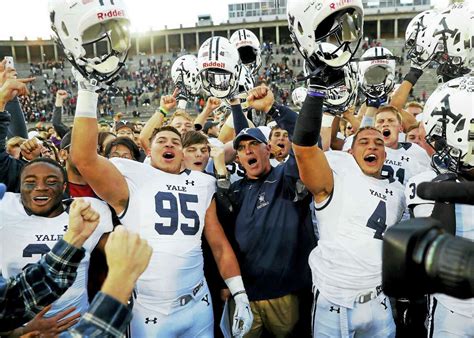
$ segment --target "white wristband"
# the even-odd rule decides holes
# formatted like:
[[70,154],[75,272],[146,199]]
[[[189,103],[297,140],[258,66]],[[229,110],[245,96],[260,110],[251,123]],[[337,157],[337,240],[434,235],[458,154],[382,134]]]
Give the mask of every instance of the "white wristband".
[[240,275],[238,276],[231,277],[225,280],[225,282],[229,289],[229,290],[233,296],[234,295],[243,291],[245,292],[245,290],[242,278]]
[[334,116],[332,115],[323,114],[322,118],[322,122],[321,127],[325,128],[329,128],[332,127],[332,123],[334,119]]
[[78,91],[78,95],[76,109],[75,117],[97,118],[97,112],[98,94],[90,91],[82,89]]
[[187,101],[185,100],[178,100],[177,107],[179,109],[186,110],[187,105]]

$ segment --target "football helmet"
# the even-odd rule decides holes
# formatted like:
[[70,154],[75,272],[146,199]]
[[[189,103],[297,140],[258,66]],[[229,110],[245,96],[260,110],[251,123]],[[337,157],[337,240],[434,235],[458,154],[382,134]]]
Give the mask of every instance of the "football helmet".
[[229,42],[229,40],[223,37],[211,37],[204,42],[201,46],[198,53],[198,61],[199,77],[203,89],[210,95],[220,99],[227,98],[232,98],[238,91],[241,68],[239,56],[238,52],[235,46]]
[[437,73],[441,82],[445,82],[451,79],[462,76],[470,72],[470,64],[472,55],[473,41],[473,30],[471,18],[472,14],[462,2],[450,5],[446,10],[440,12],[426,30],[428,49],[431,56],[431,60],[438,64]]
[[361,89],[365,95],[373,99],[381,98],[388,95],[393,90],[396,64],[391,51],[383,47],[374,47],[367,50],[362,56],[358,63],[359,71],[359,78],[362,79],[361,84]]
[[434,148],[436,152],[433,156],[432,164],[437,171],[449,171],[458,173],[464,169],[474,167],[474,106],[472,103],[474,100],[474,76],[466,76],[450,80],[438,87],[428,99],[424,107],[423,114],[423,121],[427,136],[426,138],[429,143],[434,143]]
[[[63,48],[66,57],[85,79],[94,83],[100,83],[111,84],[117,77],[126,60],[130,46],[130,35],[129,30],[130,22],[127,10],[122,0],[50,0],[49,7],[51,26],[53,33],[53,38],[59,46]],[[84,47],[100,41],[107,41],[110,52],[99,56],[88,55]]]
[[296,107],[301,108],[304,101],[305,101],[307,94],[307,88],[302,86],[294,89],[292,93],[292,99],[293,103]]
[[[307,62],[309,68],[313,71],[324,65],[336,68],[342,67],[349,62],[357,50],[363,35],[363,9],[362,0],[358,0],[333,2],[321,0],[289,0],[287,4],[287,11],[288,25],[291,37],[297,48]],[[336,49],[331,52],[325,50],[323,43],[327,40],[336,44]]]
[[252,31],[245,29],[239,29],[232,34],[230,38],[230,42],[237,48],[241,61],[251,72],[254,76],[257,72],[261,65],[261,51],[259,39],[257,37]]
[[[342,67],[337,69],[328,67],[319,75],[324,78],[324,81],[327,87],[324,88],[326,95],[324,102],[325,111],[336,115],[342,113],[354,104],[357,98],[358,84],[358,68],[356,62],[349,62]],[[337,46],[323,42],[320,46],[329,53],[336,55],[343,53],[341,50],[337,50]],[[308,63],[304,62],[304,73],[307,77],[311,76],[312,69],[308,69]],[[312,80],[309,78],[307,82],[308,87],[312,87]]]
[[[408,58],[423,68],[427,66],[430,62],[428,55],[424,55],[426,45],[423,40],[422,45],[418,45],[422,39],[424,40],[425,36],[427,37],[425,32],[428,27],[434,20],[438,13],[438,11],[434,10],[428,10],[418,14],[411,20],[406,29],[405,34],[405,46],[407,53]],[[429,43],[429,39],[426,39],[426,42]]]
[[199,92],[201,88],[201,84],[198,80],[198,76],[199,70],[197,64],[197,58],[193,55],[185,55],[178,58],[173,64],[171,68],[171,76],[174,83],[176,87],[180,88],[181,93],[184,97],[189,98],[196,96]]

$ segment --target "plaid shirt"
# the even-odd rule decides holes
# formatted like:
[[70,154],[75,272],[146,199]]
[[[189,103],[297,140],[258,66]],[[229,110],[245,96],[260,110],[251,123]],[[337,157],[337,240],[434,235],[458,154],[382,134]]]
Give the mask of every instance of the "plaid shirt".
[[7,280],[0,277],[0,331],[7,331],[18,327],[32,318],[46,306],[58,299],[72,284],[75,279],[78,266],[85,254],[85,250],[75,248],[63,240],[59,240],[55,245],[52,250],[43,257],[38,264],[31,265],[20,274]]
[[129,323],[132,318],[132,314],[130,309],[112,297],[100,291],[95,297],[88,311],[83,316],[76,326],[61,334],[60,337],[122,337]]

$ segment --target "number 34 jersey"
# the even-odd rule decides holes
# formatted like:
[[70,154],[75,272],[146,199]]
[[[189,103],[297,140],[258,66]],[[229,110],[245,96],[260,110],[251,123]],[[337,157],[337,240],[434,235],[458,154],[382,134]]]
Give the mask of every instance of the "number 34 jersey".
[[[20,194],[6,193],[4,197],[0,202],[0,258],[3,276],[7,278],[20,273],[25,266],[38,262],[41,256],[49,252],[56,242],[62,238],[67,229],[69,218],[68,212],[64,212],[55,217],[50,218],[27,214],[22,204]],[[88,308],[87,290],[88,270],[91,252],[95,247],[103,234],[113,230],[111,213],[106,203],[94,198],[85,198],[100,215],[100,223],[94,232],[84,244],[86,253],[77,270],[77,276],[73,284],[53,305],[52,309],[46,314],[49,317],[74,305],[77,309],[74,313],[85,313]]]
[[148,241],[153,248],[153,252],[149,266],[138,280],[136,290],[139,297],[138,301],[156,305],[161,304],[166,307],[173,301],[194,287],[203,280],[203,258],[201,244],[201,238],[205,222],[205,215],[215,192],[215,178],[201,172],[186,170],[179,174],[170,174],[148,165],[124,159],[113,158],[112,162],[124,176],[128,184],[129,192],[129,203],[127,208],[120,217],[122,224]]
[[333,173],[334,187],[332,196],[322,202],[315,205],[315,213],[317,220],[320,237],[318,245],[310,255],[309,261],[312,272],[314,283],[324,297],[334,303],[345,307],[352,308],[357,295],[380,285],[382,268],[382,241],[385,230],[399,221],[405,208],[403,188],[399,182],[390,182],[386,179],[379,179],[365,175],[361,170],[353,156],[347,153],[338,151],[326,152],[326,156]]

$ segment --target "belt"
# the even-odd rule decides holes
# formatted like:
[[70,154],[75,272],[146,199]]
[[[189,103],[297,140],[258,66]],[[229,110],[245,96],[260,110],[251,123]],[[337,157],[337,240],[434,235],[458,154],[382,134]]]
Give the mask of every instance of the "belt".
[[374,289],[368,292],[360,294],[357,296],[355,302],[361,304],[363,304],[375,299],[383,292],[381,284]]
[[196,295],[204,285],[204,281],[201,281],[198,285],[193,288],[192,293],[193,294],[187,294],[182,296],[178,298],[176,302],[177,306],[184,306],[188,304],[191,300],[193,300]]

